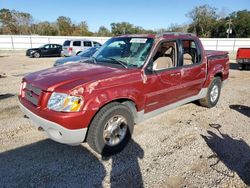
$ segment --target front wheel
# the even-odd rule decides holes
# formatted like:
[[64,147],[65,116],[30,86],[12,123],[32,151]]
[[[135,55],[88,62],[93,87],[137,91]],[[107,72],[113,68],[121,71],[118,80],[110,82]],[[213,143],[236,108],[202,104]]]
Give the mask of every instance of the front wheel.
[[214,107],[217,103],[219,99],[220,95],[222,82],[220,77],[214,77],[208,88],[207,94],[206,97],[199,100],[199,103],[203,106],[210,108]]
[[40,57],[40,53],[39,52],[35,52],[33,55],[33,57],[38,58]]
[[97,113],[92,122],[89,128],[87,139],[87,141],[91,148],[101,155],[106,156],[112,155],[117,153],[121,151],[127,144],[131,137],[133,130],[134,125],[134,121],[133,116],[131,111],[128,107],[123,104],[117,102],[113,102],[105,106]]

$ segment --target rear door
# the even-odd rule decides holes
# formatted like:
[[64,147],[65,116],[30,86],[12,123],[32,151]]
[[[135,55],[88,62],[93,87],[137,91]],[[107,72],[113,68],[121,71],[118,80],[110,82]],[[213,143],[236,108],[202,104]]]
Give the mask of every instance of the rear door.
[[182,39],[180,43],[181,47],[181,58],[180,62],[181,72],[181,80],[182,94],[183,92],[182,98],[185,98],[197,95],[200,91],[206,79],[207,62],[203,61],[202,53],[200,45],[197,40],[187,39]]
[[51,44],[50,46],[49,53],[50,56],[59,56],[61,54],[61,50],[60,46],[55,44]]
[[73,41],[72,46],[73,44],[73,51],[72,55],[74,55],[82,51],[82,41],[80,41],[76,40],[78,41]]
[[92,47],[92,41],[83,41],[83,45],[84,49],[87,49]]
[[181,67],[178,67],[179,55],[178,45],[177,41],[173,40],[174,41],[170,41],[162,40],[158,45],[156,52],[151,61],[152,63],[149,64],[149,67],[154,67],[157,61],[161,61],[160,63],[161,65],[159,69],[147,74],[147,81],[145,87],[145,94],[146,99],[145,108],[145,113],[155,110],[175,102],[181,97],[182,91],[180,86],[181,82]]

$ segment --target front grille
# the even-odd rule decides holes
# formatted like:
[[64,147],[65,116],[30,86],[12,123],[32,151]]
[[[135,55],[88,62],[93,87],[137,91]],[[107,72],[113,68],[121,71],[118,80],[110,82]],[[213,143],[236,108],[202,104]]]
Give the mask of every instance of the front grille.
[[27,83],[23,91],[24,93],[24,98],[28,101],[35,105],[36,107],[38,104],[40,95],[42,91],[42,90],[32,85]]

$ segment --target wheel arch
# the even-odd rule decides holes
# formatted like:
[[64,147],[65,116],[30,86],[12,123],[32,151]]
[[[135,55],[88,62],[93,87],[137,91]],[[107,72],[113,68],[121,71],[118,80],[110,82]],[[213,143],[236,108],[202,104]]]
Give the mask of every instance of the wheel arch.
[[128,107],[131,111],[134,119],[134,121],[137,117],[138,108],[136,104],[132,99],[128,98],[118,98],[107,102],[103,104],[102,105],[94,114],[93,117],[92,117],[88,127],[87,128],[86,136],[85,137],[84,142],[86,142],[88,135],[89,129],[91,125],[93,120],[100,110],[111,103],[117,102],[123,104]]
[[219,77],[223,82],[223,76],[222,72],[218,72],[213,76],[215,77]]

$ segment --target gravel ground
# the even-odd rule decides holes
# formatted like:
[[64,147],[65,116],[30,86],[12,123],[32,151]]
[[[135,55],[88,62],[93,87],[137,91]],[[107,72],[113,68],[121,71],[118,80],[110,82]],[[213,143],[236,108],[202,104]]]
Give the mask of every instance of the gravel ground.
[[103,158],[92,151],[86,143],[74,147],[60,144],[50,140],[41,132],[37,131],[30,120],[24,117],[18,106],[17,96],[21,79],[27,73],[50,67],[57,58],[49,58],[31,59],[20,54],[6,54],[0,53],[0,71],[7,74],[7,78],[0,78],[0,187],[133,187],[250,187],[250,71],[238,71],[236,63],[231,63],[230,80],[222,91],[220,100],[217,106],[211,109],[204,108],[194,103],[185,105],[150,119],[136,126],[132,140],[126,148],[120,154],[107,158]]

